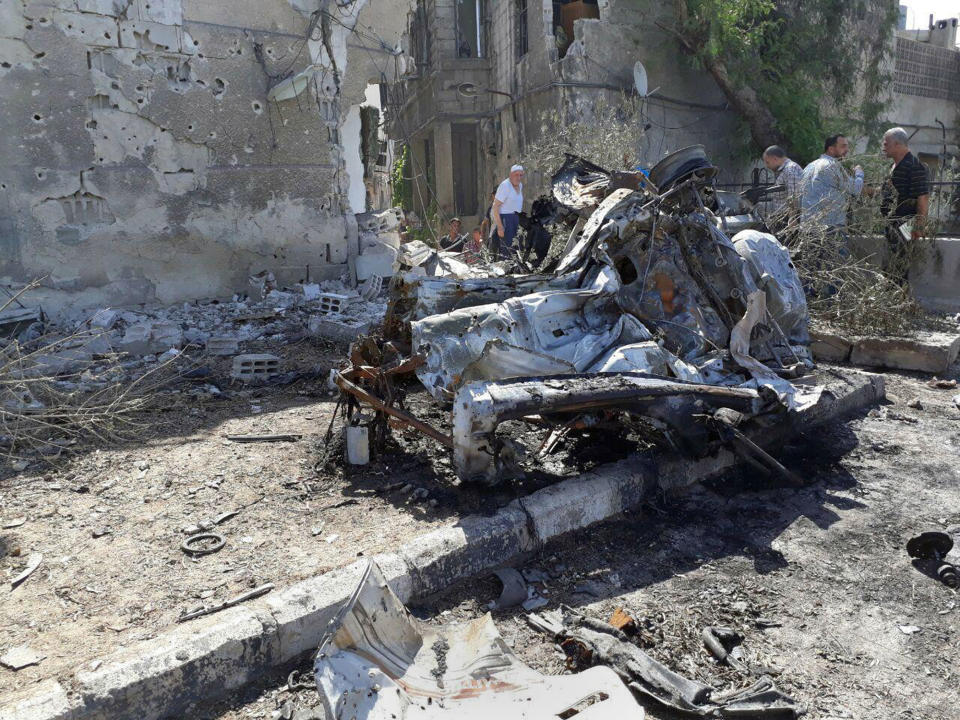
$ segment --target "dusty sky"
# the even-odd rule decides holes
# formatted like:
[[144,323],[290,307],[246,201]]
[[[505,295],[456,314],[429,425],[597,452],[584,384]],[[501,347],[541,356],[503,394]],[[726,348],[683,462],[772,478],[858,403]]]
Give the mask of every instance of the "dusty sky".
[[908,29],[920,28],[925,29],[928,25],[929,14],[934,14],[934,20],[960,17],[960,0],[901,0],[901,4],[908,5],[907,24]]

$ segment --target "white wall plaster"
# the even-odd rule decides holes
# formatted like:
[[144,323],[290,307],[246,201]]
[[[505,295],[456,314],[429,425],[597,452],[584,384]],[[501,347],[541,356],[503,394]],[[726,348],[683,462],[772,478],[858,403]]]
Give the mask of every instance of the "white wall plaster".
[[344,162],[349,181],[348,199],[353,213],[361,213],[366,211],[366,192],[363,180],[363,174],[364,170],[361,155],[361,130],[360,105],[351,106],[341,129]]

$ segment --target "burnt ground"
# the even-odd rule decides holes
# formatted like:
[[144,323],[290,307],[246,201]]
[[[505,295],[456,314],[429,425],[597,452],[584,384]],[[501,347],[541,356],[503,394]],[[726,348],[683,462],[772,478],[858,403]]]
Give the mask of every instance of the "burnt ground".
[[[958,391],[929,389],[925,378],[887,374],[889,403],[850,423],[828,426],[784,449],[789,466],[811,480],[805,488],[773,487],[747,474],[732,475],[679,497],[657,497],[641,510],[554,542],[520,567],[534,576],[551,609],[563,602],[588,615],[604,619],[620,606],[638,618],[646,651],[675,670],[722,689],[747,686],[751,681],[710,659],[699,637],[705,625],[728,625],[742,633],[747,663],[768,673],[816,719],[888,720],[892,719],[955,720],[959,701],[958,594],[915,568],[903,548],[908,537],[925,528],[960,526],[960,413],[950,400]],[[284,673],[223,703],[198,706],[187,716],[193,720],[322,716],[314,689],[288,690]],[[529,628],[522,609],[493,613],[503,638],[525,662],[545,673],[565,673],[565,657],[558,647]],[[479,617],[499,592],[499,582],[488,578],[466,581],[413,612],[432,623],[454,622]],[[646,703],[649,718],[667,720],[677,717]],[[914,398],[920,398],[922,409],[907,407]]]

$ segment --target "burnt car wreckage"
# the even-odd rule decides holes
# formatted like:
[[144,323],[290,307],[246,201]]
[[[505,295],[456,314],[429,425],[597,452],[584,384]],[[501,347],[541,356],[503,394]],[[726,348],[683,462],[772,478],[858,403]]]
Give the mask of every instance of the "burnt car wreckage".
[[[701,458],[729,444],[748,461],[797,480],[746,436],[787,424],[797,412],[815,403],[821,391],[808,377],[812,367],[805,294],[787,251],[773,235],[760,231],[747,202],[715,190],[715,170],[699,145],[670,154],[649,173],[612,173],[571,155],[553,178],[554,211],[573,226],[566,248],[549,272],[529,273],[519,254],[514,263],[469,264],[419,243],[407,243],[400,258],[410,269],[393,278],[390,304],[382,333],[358,339],[351,347],[349,362],[334,375],[350,424],[371,424],[374,447],[382,443],[390,425],[417,429],[451,450],[459,479],[492,485],[523,474],[524,462],[550,450],[562,436],[590,428],[642,426],[644,436],[675,452]],[[403,407],[402,378],[414,374],[438,403],[451,409],[451,432],[423,423]],[[511,432],[498,432],[499,425],[516,421],[543,429],[540,448],[524,447]],[[374,415],[360,413],[362,405],[373,407]]]

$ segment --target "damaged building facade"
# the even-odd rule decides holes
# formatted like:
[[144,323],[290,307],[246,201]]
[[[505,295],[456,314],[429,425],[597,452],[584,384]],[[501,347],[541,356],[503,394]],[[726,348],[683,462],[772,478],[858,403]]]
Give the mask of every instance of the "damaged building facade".
[[[641,109],[648,126],[635,161],[649,168],[671,150],[702,143],[729,181],[739,180],[743,159],[729,140],[736,135],[738,120],[713,80],[681,59],[674,39],[656,25],[671,19],[672,6],[647,1],[555,2],[548,0],[457,0],[453,2],[418,0],[408,19],[405,46],[416,67],[383,91],[391,136],[409,144],[416,187],[411,200],[419,213],[433,203],[441,213],[473,220],[487,210],[489,193],[507,174],[511,165],[524,157],[525,142],[540,135],[546,115],[554,110],[577,116],[589,111],[601,97],[618,104],[623,93],[634,93],[634,68],[638,61],[646,69],[650,92]],[[537,193],[549,193],[550,168],[527,167],[526,184]]]
[[[408,17],[404,45],[416,67],[392,80],[382,94],[391,137],[408,144],[412,162],[410,203],[421,217],[460,215],[468,225],[488,210],[490,192],[506,176],[512,164],[524,160],[527,147],[550,128],[543,120],[556,110],[569,118],[589,118],[599,100],[615,107],[625,94],[636,96],[635,66],[642,64],[648,92],[639,102],[644,134],[628,163],[650,168],[672,150],[700,143],[721,169],[718,184],[746,183],[768,179],[759,157],[748,145],[741,121],[714,80],[682,54],[674,37],[663,29],[676,23],[673,5],[642,0],[552,1],[538,0],[417,0]],[[935,176],[941,152],[955,153],[957,76],[956,20],[938,20],[927,31],[902,31],[891,37],[885,64],[892,79],[884,121],[917,132],[912,142]],[[550,169],[527,165],[527,202],[549,192]],[[861,136],[855,146],[864,153],[878,138]]]
[[[403,23],[385,1],[269,0],[262,2],[201,2],[197,0],[3,0],[0,6],[0,112],[6,131],[0,144],[0,284],[14,289],[42,277],[31,299],[53,314],[63,309],[178,302],[199,297],[222,297],[246,290],[248,276],[268,270],[282,284],[339,277],[360,250],[354,213],[366,211],[363,173],[350,172],[354,155],[361,168],[359,118],[368,84],[380,78],[373,58],[393,59]],[[376,47],[358,41],[358,27],[376,28]]]

